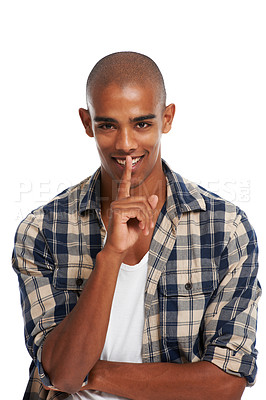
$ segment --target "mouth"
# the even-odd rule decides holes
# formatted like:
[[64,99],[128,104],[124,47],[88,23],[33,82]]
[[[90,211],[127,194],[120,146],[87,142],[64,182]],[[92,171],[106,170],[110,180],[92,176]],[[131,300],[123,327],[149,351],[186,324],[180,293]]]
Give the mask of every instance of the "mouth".
[[[144,157],[144,155],[136,157],[131,157],[132,159],[132,170],[141,162]],[[122,158],[114,157],[113,158],[118,165],[123,168],[125,167],[126,162],[126,158]]]

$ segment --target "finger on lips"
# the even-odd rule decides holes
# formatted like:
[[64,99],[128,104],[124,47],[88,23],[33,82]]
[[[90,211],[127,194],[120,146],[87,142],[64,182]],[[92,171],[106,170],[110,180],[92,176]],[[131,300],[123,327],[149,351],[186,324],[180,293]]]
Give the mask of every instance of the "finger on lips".
[[[158,197],[154,195],[148,199],[144,196],[130,197],[131,180],[132,168],[132,159],[130,156],[126,156],[126,161],[120,184],[118,190],[117,196],[117,200],[112,204],[113,211],[119,212],[123,215],[122,219],[126,222],[130,219],[135,218],[139,221],[139,228],[143,231],[144,235],[148,235],[150,229],[154,228],[153,215],[153,211],[155,208],[157,203]],[[154,197],[157,199],[152,199]]]
[[130,156],[126,156],[126,161],[124,169],[118,191],[117,199],[126,198],[126,197],[130,197],[131,177],[132,169],[132,159]]

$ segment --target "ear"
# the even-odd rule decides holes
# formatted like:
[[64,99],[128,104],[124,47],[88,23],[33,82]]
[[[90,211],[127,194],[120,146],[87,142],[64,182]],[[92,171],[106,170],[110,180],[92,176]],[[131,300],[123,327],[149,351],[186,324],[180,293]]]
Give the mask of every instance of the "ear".
[[91,137],[93,137],[93,131],[91,125],[91,118],[88,110],[84,109],[85,108],[80,108],[79,111],[79,115],[83,124],[85,128],[86,134]]
[[175,104],[172,103],[165,108],[163,115],[163,126],[162,133],[168,133],[171,129],[173,120],[175,113]]

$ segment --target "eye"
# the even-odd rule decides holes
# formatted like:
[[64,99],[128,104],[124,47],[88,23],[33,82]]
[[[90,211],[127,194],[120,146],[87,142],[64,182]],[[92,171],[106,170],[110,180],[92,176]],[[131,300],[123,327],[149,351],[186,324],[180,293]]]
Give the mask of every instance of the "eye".
[[99,124],[98,128],[104,130],[111,130],[115,129],[115,126],[113,124],[109,123],[105,123],[100,125]]
[[146,122],[140,122],[136,125],[137,127],[137,128],[141,129],[145,129],[151,126],[152,125]]

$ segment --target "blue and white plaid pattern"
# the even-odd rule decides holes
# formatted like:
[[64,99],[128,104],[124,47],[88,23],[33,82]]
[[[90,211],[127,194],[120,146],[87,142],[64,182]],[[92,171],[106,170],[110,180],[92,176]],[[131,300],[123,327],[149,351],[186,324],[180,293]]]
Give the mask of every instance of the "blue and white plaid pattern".
[[[196,362],[202,360],[211,362],[230,374],[246,377],[249,386],[255,382],[257,352],[255,348],[257,305],[261,292],[257,276],[257,247],[256,236],[245,215],[239,208],[175,174],[163,160],[163,166],[167,181],[167,200],[157,220],[149,253],[149,266],[145,294],[145,319],[142,354],[143,362]],[[34,211],[20,224],[16,233],[13,257],[13,267],[18,274],[25,327],[25,337],[28,350],[33,359],[30,378],[24,399],[65,399],[69,395],[59,392],[45,390],[41,385],[52,386],[42,367],[41,360],[42,345],[47,334],[73,309],[94,266],[97,253],[101,250],[106,232],[101,218],[100,207],[100,168],[93,176],[63,192],[46,205]]]

